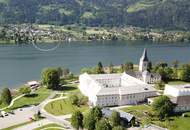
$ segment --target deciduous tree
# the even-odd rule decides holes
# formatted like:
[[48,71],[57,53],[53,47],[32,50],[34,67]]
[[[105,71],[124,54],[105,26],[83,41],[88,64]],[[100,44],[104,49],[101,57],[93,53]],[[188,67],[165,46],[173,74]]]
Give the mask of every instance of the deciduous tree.
[[10,90],[8,88],[4,88],[2,91],[1,96],[2,103],[6,104],[10,104],[12,100],[12,96]]
[[112,128],[108,121],[107,120],[103,118],[104,119],[102,119],[96,123],[96,130],[111,130]]
[[112,127],[119,126],[120,124],[121,119],[120,118],[120,113],[116,111],[113,111],[109,119],[110,121],[110,125],[111,123]]
[[152,107],[155,112],[160,119],[163,119],[171,114],[173,110],[174,106],[172,102],[170,101],[169,97],[165,96],[161,96],[156,99],[155,100],[152,105]]
[[56,71],[58,70],[53,68],[50,68],[43,70],[42,75],[42,83],[48,87],[46,88],[53,89],[58,89],[60,81],[60,76],[58,71]]
[[83,128],[83,114],[79,111],[78,110],[76,111],[72,114],[71,120],[71,124],[76,130],[80,130],[78,129]]
[[88,130],[95,130],[96,121],[94,117],[92,115],[90,111],[89,114],[88,112],[84,118],[84,122],[83,125],[84,123],[84,128],[86,128]]

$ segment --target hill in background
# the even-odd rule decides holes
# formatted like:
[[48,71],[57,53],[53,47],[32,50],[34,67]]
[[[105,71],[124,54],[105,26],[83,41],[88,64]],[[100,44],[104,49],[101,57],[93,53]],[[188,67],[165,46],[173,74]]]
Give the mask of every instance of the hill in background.
[[12,24],[23,23],[28,23],[51,24],[60,25],[73,24],[77,24],[89,26],[107,26],[111,27],[116,26],[124,26],[129,25],[141,27],[146,28],[152,28],[175,29],[190,30],[190,0],[0,0],[0,23],[3,24],[8,23]]

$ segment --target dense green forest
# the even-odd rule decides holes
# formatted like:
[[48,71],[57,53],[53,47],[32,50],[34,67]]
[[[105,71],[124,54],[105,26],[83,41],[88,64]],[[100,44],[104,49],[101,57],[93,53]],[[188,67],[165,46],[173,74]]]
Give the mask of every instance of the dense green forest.
[[76,24],[90,26],[107,26],[111,27],[116,26],[120,26],[120,27],[128,25],[136,26],[146,28],[156,28],[173,29],[190,30],[190,0],[0,0],[0,24],[17,24],[26,23],[49,24],[61,25],[72,24]]

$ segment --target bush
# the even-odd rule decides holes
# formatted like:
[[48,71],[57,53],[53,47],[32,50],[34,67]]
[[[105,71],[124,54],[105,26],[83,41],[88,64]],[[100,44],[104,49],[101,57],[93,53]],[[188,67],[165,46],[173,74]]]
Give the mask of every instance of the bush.
[[160,90],[164,90],[165,84],[163,81],[161,81],[155,84],[155,88]]
[[26,86],[22,86],[19,90],[20,93],[23,94],[30,94],[31,92],[31,91],[30,87]]
[[79,99],[77,95],[71,95],[69,98],[71,102],[72,106],[73,105],[79,106]]
[[72,95],[69,97],[72,105],[81,106],[79,105],[84,105],[88,102],[88,98],[82,95],[72,94],[74,95]]

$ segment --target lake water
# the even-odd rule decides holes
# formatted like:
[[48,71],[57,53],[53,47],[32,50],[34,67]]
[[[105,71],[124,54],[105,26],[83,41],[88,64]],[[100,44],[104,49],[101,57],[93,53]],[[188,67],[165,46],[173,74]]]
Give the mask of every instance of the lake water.
[[[6,86],[12,88],[17,87],[26,82],[30,80],[36,80],[40,79],[40,74],[42,69],[46,67],[62,67],[64,66],[70,68],[71,71],[75,73],[80,73],[80,69],[84,67],[91,67],[96,65],[98,61],[102,61],[103,65],[109,65],[110,61],[114,64],[119,64],[124,63],[127,61],[131,61],[137,64],[142,53],[144,48],[147,48],[149,58],[153,63],[161,61],[165,61],[170,63],[175,60],[179,60],[182,63],[188,63],[190,60],[190,44],[186,43],[182,43],[178,44],[170,43],[165,44],[165,43],[160,44],[143,42],[131,42],[127,41],[123,42],[118,41],[116,42],[92,42],[86,43],[82,42],[62,43],[58,48],[53,51],[47,52],[40,51],[36,49],[33,45],[21,45],[23,46],[15,45],[0,45],[0,86],[2,87]],[[40,47],[47,48],[54,46],[55,44],[45,44],[39,45]]]

